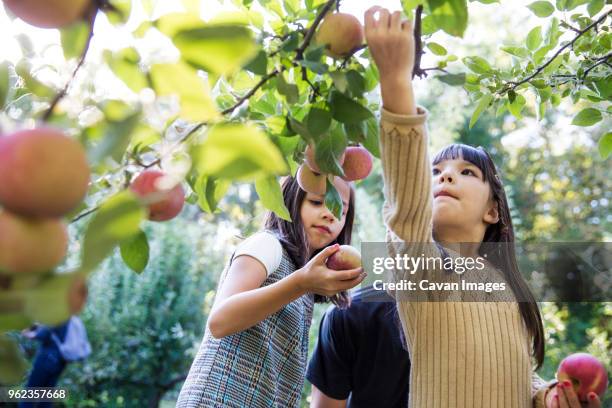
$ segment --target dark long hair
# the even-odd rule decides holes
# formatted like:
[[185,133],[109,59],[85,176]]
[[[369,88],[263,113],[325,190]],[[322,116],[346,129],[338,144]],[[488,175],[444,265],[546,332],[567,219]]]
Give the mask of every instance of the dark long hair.
[[[297,268],[303,267],[309,260],[308,255],[310,251],[306,233],[301,220],[301,207],[307,193],[299,187],[295,177],[287,176],[282,184],[282,192],[285,204],[291,217],[292,223],[279,217],[273,212],[268,213],[265,223],[265,229],[275,233],[289,256]],[[345,224],[336,240],[329,244],[350,245],[354,219],[355,194],[352,186],[350,190],[349,206],[347,210]],[[350,297],[345,290],[330,298],[320,295],[315,295],[315,302],[326,302],[330,301],[342,309],[350,306]]]
[[510,243],[505,245],[486,245],[480,247],[479,255],[486,256],[489,261],[504,274],[515,296],[519,301],[519,309],[527,329],[533,340],[533,355],[537,364],[537,368],[541,367],[544,358],[545,344],[544,333],[540,311],[534,297],[522,276],[518,266],[514,244],[515,236],[506,195],[495,165],[492,159],[486,150],[480,146],[476,148],[463,144],[451,144],[437,153],[433,160],[433,166],[445,160],[463,159],[478,167],[491,187],[493,198],[498,205],[499,221],[495,224],[490,224],[486,229],[483,241],[495,243],[505,242]]

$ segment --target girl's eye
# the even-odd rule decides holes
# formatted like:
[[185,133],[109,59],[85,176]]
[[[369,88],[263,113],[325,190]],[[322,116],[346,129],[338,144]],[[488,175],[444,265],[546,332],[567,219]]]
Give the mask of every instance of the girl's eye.
[[[469,169],[464,169],[462,172],[462,174],[467,174],[471,173],[472,175],[476,176],[475,172]],[[467,172],[469,173],[466,173]]]
[[310,200],[311,204],[315,205],[313,206],[318,206],[322,204],[322,201],[316,200]]
[[432,174],[435,175],[439,174],[440,170],[436,168],[435,167],[432,171]]

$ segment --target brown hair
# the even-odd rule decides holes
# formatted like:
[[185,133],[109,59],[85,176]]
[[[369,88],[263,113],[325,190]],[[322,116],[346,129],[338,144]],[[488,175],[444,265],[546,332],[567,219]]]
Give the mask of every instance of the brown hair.
[[[308,262],[307,256],[310,251],[306,233],[303,225],[301,221],[301,207],[307,193],[299,187],[297,180],[293,177],[287,176],[282,184],[282,192],[286,206],[293,222],[282,219],[272,212],[268,213],[265,223],[265,229],[274,233],[278,238],[291,259],[297,268],[300,268]],[[351,186],[350,190],[349,207],[347,210],[345,224],[343,228],[335,241],[331,242],[330,245],[337,243],[341,245],[350,245],[354,218],[355,195],[354,190]],[[341,308],[347,308],[350,304],[350,297],[346,291],[343,291],[330,298],[320,295],[315,295],[315,302],[326,302],[330,301]],[[313,256],[320,252],[316,251]]]
[[[544,333],[540,311],[534,297],[522,276],[520,272],[516,258],[515,246],[511,245],[485,246],[489,249],[496,248],[489,252],[481,245],[480,254],[487,257],[489,261],[503,273],[519,302],[519,309],[527,329],[533,340],[533,355],[537,364],[536,369],[541,367],[544,359],[545,343]],[[490,224],[485,231],[483,242],[504,242],[513,243],[515,239],[514,231],[507,199],[504,188],[494,163],[487,151],[480,146],[476,148],[463,144],[451,144],[437,153],[433,160],[434,165],[446,160],[463,159],[475,165],[482,171],[485,181],[489,183],[493,198],[498,203],[499,221],[495,224]]]

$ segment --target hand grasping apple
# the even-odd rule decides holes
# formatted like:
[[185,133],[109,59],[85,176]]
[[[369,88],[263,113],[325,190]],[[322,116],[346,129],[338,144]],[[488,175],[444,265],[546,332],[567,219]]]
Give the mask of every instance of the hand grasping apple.
[[600,396],[603,397],[608,384],[608,378],[604,365],[594,357],[586,353],[576,353],[565,358],[560,364],[557,373],[558,384],[546,394],[546,406],[549,408],[601,408]]
[[[345,245],[342,246],[335,244],[324,249],[307,263],[304,267],[294,272],[299,274],[301,282],[301,286],[308,292],[330,297],[342,291],[349,290],[362,282],[366,275],[363,271],[359,254],[354,248],[350,247],[352,251],[348,252]],[[356,262],[355,251],[358,257],[358,264]]]

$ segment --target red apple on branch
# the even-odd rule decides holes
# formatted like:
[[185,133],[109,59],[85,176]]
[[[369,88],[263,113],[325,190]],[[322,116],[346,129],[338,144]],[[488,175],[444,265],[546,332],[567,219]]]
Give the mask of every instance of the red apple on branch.
[[20,273],[37,273],[49,271],[60,263],[66,254],[68,241],[68,236],[65,224],[60,219],[29,219],[12,214],[5,210],[0,210],[0,271],[13,274]]
[[351,146],[346,149],[344,162],[342,166],[345,174],[344,179],[348,181],[354,181],[366,178],[370,173],[372,169],[373,163],[372,155],[370,154],[368,150],[361,146]]
[[602,398],[608,386],[608,378],[606,370],[602,363],[598,359],[587,353],[576,353],[566,357],[560,364],[557,373],[557,379],[560,381],[568,380],[572,382],[575,391],[579,399],[585,403],[588,399],[588,395],[591,391],[597,394]]
[[302,164],[298,169],[296,175],[297,182],[301,189],[309,193],[319,195],[324,195],[326,191],[326,175],[313,172],[308,165]]
[[364,31],[362,25],[356,17],[350,14],[344,13],[333,13],[327,15],[321,23],[316,33],[315,40],[317,44],[327,44],[326,53],[330,56],[337,59],[349,56],[356,49],[364,43]]
[[164,178],[168,176],[163,172],[158,170],[145,170],[136,177],[132,182],[130,186],[131,190],[145,201],[148,207],[149,212],[148,219],[154,221],[164,221],[169,220],[175,217],[179,214],[183,207],[185,199],[185,193],[183,187],[179,184],[168,186],[164,186]]
[[0,138],[0,204],[13,213],[31,217],[61,217],[75,208],[85,197],[88,187],[90,173],[85,152],[80,143],[68,137],[55,128],[42,128],[19,131]]
[[86,12],[93,4],[91,0],[4,0],[5,7],[13,14],[29,24],[42,28],[59,28],[68,25],[85,16]]

